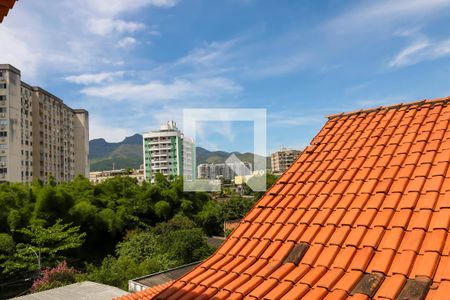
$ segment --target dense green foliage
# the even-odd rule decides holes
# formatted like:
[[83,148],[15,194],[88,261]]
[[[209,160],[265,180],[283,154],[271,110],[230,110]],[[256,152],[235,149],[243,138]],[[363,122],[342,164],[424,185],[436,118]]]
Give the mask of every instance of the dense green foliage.
[[88,272],[84,275],[80,275],[80,280],[90,280],[120,287],[126,290],[128,280],[134,278],[192,262],[202,260],[211,254],[213,250],[207,243],[205,235],[200,228],[196,228],[196,224],[191,221],[185,216],[177,215],[171,221],[162,223],[155,227],[148,230],[132,232],[128,234],[124,241],[119,243],[116,248],[116,255],[106,257],[98,268],[93,265],[88,265]]
[[[65,259],[70,266],[80,270],[79,280],[87,279],[124,288],[129,279],[206,258],[213,250],[207,244],[206,235],[223,235],[223,221],[242,218],[252,206],[257,198],[248,197],[242,198],[234,194],[223,200],[223,196],[198,192],[183,192],[183,181],[180,177],[168,179],[158,173],[155,184],[138,184],[134,179],[127,177],[115,177],[97,185],[92,185],[87,178],[77,177],[71,182],[57,184],[50,178],[47,185],[37,181],[30,185],[16,184],[0,184],[0,204],[2,208],[0,212],[0,281],[19,276],[22,272],[37,270],[39,255],[42,268],[52,268]],[[222,200],[215,200],[216,195]]]
[[79,233],[79,227],[68,224],[61,224],[60,218],[53,226],[45,227],[37,222],[25,228],[17,230],[17,233],[22,234],[24,242],[18,243],[15,247],[15,251],[10,253],[6,260],[2,263],[3,273],[8,274],[14,274],[23,271],[32,271],[39,267],[39,264],[50,265],[54,262],[65,258],[65,254],[71,249],[77,249],[83,244],[86,233]]

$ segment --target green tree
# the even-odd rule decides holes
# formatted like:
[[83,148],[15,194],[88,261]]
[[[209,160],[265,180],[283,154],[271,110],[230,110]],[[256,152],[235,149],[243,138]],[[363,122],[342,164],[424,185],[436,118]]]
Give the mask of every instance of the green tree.
[[141,261],[146,258],[158,255],[160,251],[160,246],[158,243],[158,239],[156,235],[149,231],[144,232],[136,232],[128,237],[126,240],[118,244],[116,248],[116,254],[119,256],[126,256],[134,258],[137,261]]
[[189,218],[182,214],[178,214],[173,217],[173,218],[166,222],[162,222],[157,224],[153,229],[153,232],[157,235],[164,235],[169,233],[173,231],[184,229],[192,229],[198,227],[196,223]]
[[240,219],[245,216],[254,204],[254,200],[252,199],[233,196],[230,200],[220,202],[221,215],[224,221]]
[[168,254],[169,257],[172,261],[176,261],[178,265],[186,264],[192,262],[202,260],[211,254],[213,250],[207,243],[206,236],[200,228],[196,228],[192,229],[185,229],[172,231],[164,235],[161,235],[159,240],[164,252]]
[[146,258],[144,261],[138,262],[130,256],[122,256],[118,257],[108,256],[102,261],[101,266],[97,267],[93,264],[88,264],[86,268],[86,273],[79,276],[77,281],[83,281],[88,280],[118,287],[127,290],[128,286],[128,280],[160,271],[166,269],[165,263],[157,258]]
[[223,215],[220,206],[216,200],[210,200],[203,206],[202,210],[198,213],[196,217],[199,223],[208,235],[217,235],[222,233]]
[[13,239],[12,236],[6,233],[0,233],[0,257],[1,259],[4,254],[5,256],[12,253],[15,247],[15,244]]
[[55,265],[56,261],[66,259],[65,253],[69,250],[78,248],[83,244],[86,233],[79,233],[79,227],[68,224],[62,224],[61,220],[57,220],[55,224],[49,227],[34,224],[26,228],[17,231],[22,234],[25,241],[16,245],[15,252],[9,261],[3,262],[4,273],[12,273],[21,270],[35,270],[40,263],[42,267]]
[[10,232],[13,230],[27,226],[32,213],[34,202],[34,196],[30,189],[24,185],[18,184],[5,183],[0,185],[0,232]]
[[161,200],[163,201],[158,201],[155,205],[155,212],[158,216],[160,218],[163,220],[167,220],[170,218],[171,212],[172,210],[170,205],[169,202],[165,201]]
[[37,193],[37,197],[36,202],[34,209],[34,217],[38,220],[44,220],[48,224],[53,224],[57,219],[62,218],[66,218],[68,212],[74,203],[72,196],[66,192],[66,190],[61,186],[54,186],[50,184],[40,189]]

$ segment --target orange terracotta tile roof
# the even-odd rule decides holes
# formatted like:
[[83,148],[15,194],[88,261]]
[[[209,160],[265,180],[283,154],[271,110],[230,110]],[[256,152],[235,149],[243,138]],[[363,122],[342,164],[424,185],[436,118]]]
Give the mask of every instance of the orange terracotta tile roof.
[[10,9],[12,9],[16,1],[17,0],[0,0],[0,23],[2,23],[3,19],[7,16]]
[[362,299],[450,299],[450,122],[450,97],[328,116],[328,121],[296,161],[265,194],[223,244],[211,257],[156,295],[145,295],[146,291],[132,295],[144,299]]

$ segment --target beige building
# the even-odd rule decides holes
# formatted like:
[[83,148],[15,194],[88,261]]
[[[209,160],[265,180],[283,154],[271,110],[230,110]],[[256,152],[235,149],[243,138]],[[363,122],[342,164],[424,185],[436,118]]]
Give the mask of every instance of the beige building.
[[128,169],[110,170],[104,171],[90,172],[89,174],[89,178],[91,183],[96,184],[101,183],[108,179],[112,178],[116,176],[127,176],[136,179],[138,183],[141,183],[145,181],[144,171],[143,167],[139,169],[126,170]]
[[31,182],[35,177],[45,181],[49,176],[53,176],[57,182],[70,180],[76,175],[80,174],[87,177],[89,173],[88,155],[89,129],[88,112],[84,110],[75,110],[67,106],[61,99],[38,87],[31,86],[21,81],[21,75],[19,70],[10,65],[0,65],[0,181],[21,182]]
[[301,151],[283,148],[271,154],[271,163],[272,171],[275,175],[276,174],[282,173],[290,167],[290,166],[296,159],[299,155]]

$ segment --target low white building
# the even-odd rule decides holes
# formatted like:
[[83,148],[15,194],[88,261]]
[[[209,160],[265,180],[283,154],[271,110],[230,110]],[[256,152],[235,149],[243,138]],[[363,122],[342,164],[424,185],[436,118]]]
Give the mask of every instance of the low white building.
[[108,179],[112,178],[116,176],[127,176],[136,179],[138,183],[142,183],[145,179],[144,172],[144,168],[139,168],[141,169],[128,169],[110,170],[104,171],[90,172],[89,175],[89,179],[91,183],[96,184],[101,183]]

